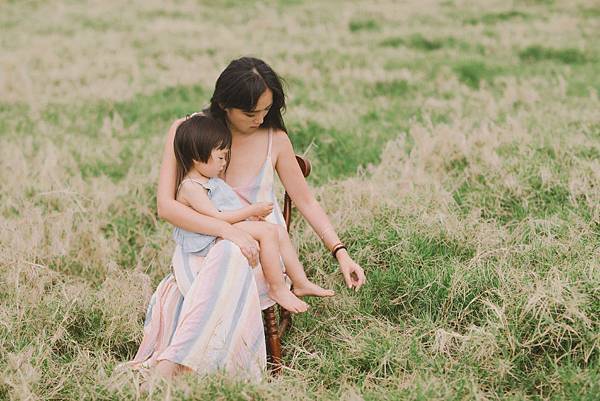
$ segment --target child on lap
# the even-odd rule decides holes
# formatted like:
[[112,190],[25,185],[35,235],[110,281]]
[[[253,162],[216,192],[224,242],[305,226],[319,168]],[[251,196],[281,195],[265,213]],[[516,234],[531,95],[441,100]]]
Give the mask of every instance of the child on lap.
[[[193,115],[178,126],[174,141],[174,149],[177,162],[178,181],[177,200],[191,207],[200,213],[226,221],[247,232],[260,243],[259,255],[265,278],[269,286],[269,296],[284,308],[294,313],[303,312],[308,309],[308,305],[297,297],[306,295],[327,296],[335,295],[333,291],[324,289],[308,280],[287,232],[282,226],[261,221],[273,211],[273,203],[261,202],[244,207],[232,188],[218,177],[227,165],[227,155],[231,146],[231,133],[222,123],[209,117],[201,115]],[[183,252],[190,252],[200,256],[205,256],[216,241],[216,237],[186,231],[180,228],[174,228],[174,239],[182,248]],[[280,263],[281,258],[294,287],[293,293],[286,285]]]

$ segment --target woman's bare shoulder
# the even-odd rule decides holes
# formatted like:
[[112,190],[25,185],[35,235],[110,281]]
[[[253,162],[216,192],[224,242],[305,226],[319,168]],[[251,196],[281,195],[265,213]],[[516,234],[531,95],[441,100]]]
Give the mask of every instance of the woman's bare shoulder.
[[[186,116],[175,120],[171,125],[169,129],[168,136],[169,137],[174,137],[176,131],[180,124],[188,118],[188,116]],[[204,115],[204,113],[202,112],[197,112],[192,114],[189,116],[198,115]]]
[[195,112],[191,114],[185,116],[178,119],[173,122],[171,127],[175,127],[175,128],[184,121],[189,118],[198,115],[203,116],[206,114],[202,111],[198,111],[200,112]]
[[182,117],[174,121],[171,125],[169,131],[169,136],[174,135],[174,134],[178,127],[182,122],[186,120],[186,117]]
[[274,165],[278,165],[281,160],[288,159],[292,159],[295,153],[290,139],[288,135],[285,131],[276,128],[273,132],[273,144],[272,153],[275,159]]
[[282,148],[286,147],[291,146],[291,142],[289,137],[287,133],[284,131],[280,129],[274,129],[273,132],[273,145],[278,148]]

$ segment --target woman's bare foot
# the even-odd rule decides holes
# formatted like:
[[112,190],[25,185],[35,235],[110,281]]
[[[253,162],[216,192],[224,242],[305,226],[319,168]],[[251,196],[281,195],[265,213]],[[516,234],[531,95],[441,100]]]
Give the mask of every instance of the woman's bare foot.
[[335,292],[332,290],[325,289],[316,284],[308,280],[307,281],[298,285],[294,283],[293,293],[297,296],[308,296],[329,297],[335,295]]
[[140,393],[142,394],[146,394],[151,393],[154,387],[154,383],[153,383],[148,379],[147,379],[143,381],[140,386]]
[[168,360],[161,360],[154,368],[143,368],[139,369],[141,377],[140,391],[142,394],[151,393],[156,383],[162,379],[170,379],[177,375],[194,372],[194,370],[186,366],[178,364]]
[[152,393],[156,383],[162,378],[157,374],[156,367],[149,368],[143,367],[137,370],[140,374],[140,385],[139,389],[141,394],[145,394]]
[[166,379],[170,379],[171,378],[180,372],[181,365],[171,361],[164,359],[158,362],[155,368],[156,373]]
[[293,313],[297,313],[304,312],[308,309],[309,305],[295,296],[286,286],[282,286],[280,287],[270,287],[268,294],[270,298],[271,298],[285,309]]

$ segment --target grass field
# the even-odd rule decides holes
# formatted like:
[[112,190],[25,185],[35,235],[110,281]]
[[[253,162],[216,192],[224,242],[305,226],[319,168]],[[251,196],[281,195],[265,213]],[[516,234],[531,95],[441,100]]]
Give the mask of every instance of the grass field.
[[156,387],[153,399],[484,400],[595,400],[600,391],[600,8],[596,1],[301,1],[149,1],[122,2],[112,1],[0,1],[0,400],[118,400],[139,398],[134,375],[114,373],[116,365],[133,357],[141,338],[145,307],[154,288],[168,270],[172,248],[169,224],[156,217],[155,191],[163,141],[172,120],[206,106],[218,75],[231,59],[250,54],[264,59],[287,81],[288,107],[286,121],[297,153],[307,153],[315,167],[310,183],[356,259],[367,272],[368,284],[358,294],[346,290],[330,256],[302,221],[293,225],[294,238],[310,276],[339,292],[332,300],[311,300],[311,311],[296,318],[284,345],[286,368],[283,377],[255,385],[234,382],[226,377],[186,378]]

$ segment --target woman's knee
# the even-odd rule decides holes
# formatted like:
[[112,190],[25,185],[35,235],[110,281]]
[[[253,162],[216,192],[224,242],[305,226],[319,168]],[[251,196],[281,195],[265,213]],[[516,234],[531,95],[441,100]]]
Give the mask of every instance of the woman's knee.
[[269,239],[274,241],[279,242],[280,238],[280,234],[279,225],[266,222],[269,237]]

